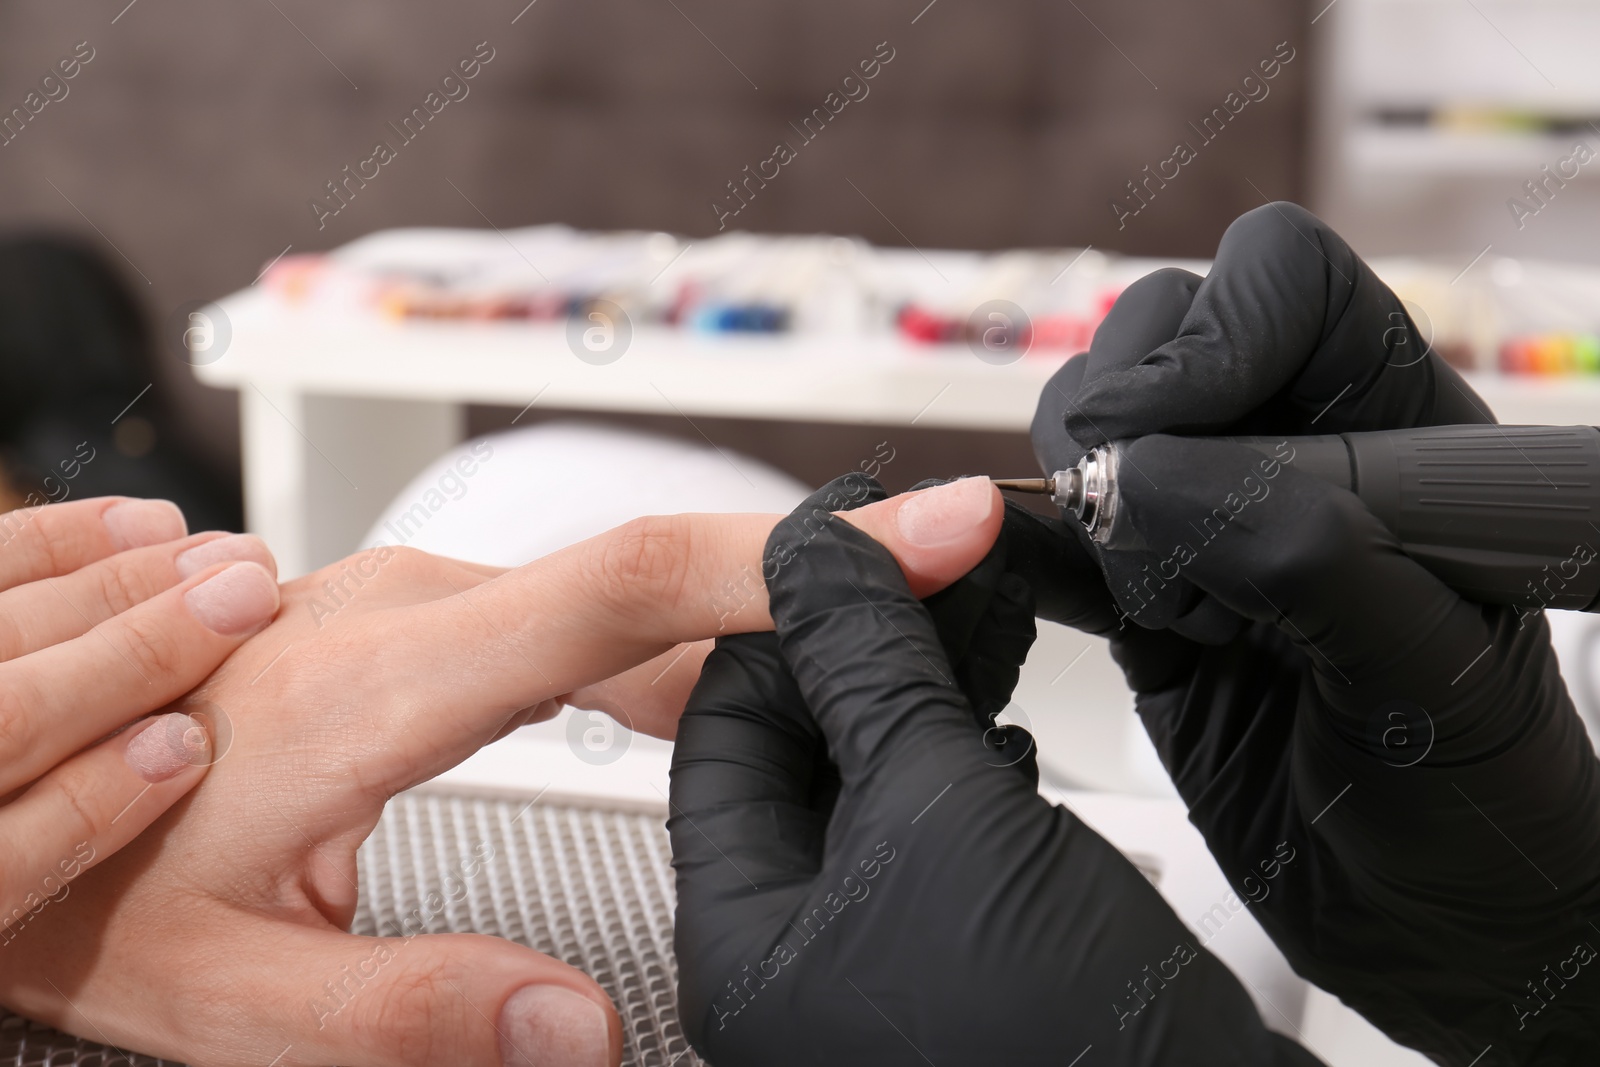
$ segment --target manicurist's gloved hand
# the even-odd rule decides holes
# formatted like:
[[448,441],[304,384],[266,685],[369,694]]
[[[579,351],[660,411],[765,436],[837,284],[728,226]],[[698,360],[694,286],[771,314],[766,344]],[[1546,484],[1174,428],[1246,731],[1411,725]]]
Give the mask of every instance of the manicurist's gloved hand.
[[[625,1048],[621,1023],[600,985],[572,966],[510,941],[471,935],[357,937],[347,933],[358,899],[355,853],[393,794],[455,765],[486,742],[595,685],[636,708],[628,694],[676,685],[667,661],[638,676],[638,664],[683,653],[674,671],[695,672],[681,644],[772,626],[761,576],[763,546],[779,515],[690,515],[640,520],[511,571],[462,564],[399,548],[368,551],[285,585],[277,620],[246,642],[179,707],[218,728],[204,781],[138,839],[77,879],[0,947],[0,1004],[94,1041],[190,1063],[291,1067],[433,1065],[472,1067],[615,1067]],[[192,685],[168,678],[233,648],[258,620],[240,609],[222,626],[221,599],[195,601],[194,589],[253,562],[222,570],[220,560],[261,548],[246,537],[240,546],[209,540],[187,558],[174,546],[133,550],[120,568],[95,573],[114,590],[113,573],[163,592],[122,616],[92,598],[94,574],[54,580],[59,592],[103,620],[101,632],[55,646],[109,679],[120,667],[119,649],[151,671],[153,700],[172,701]],[[957,485],[908,494],[851,512],[853,521],[893,548],[896,572],[926,595],[946,585],[984,557],[1002,521],[998,495],[990,486]],[[129,639],[164,627],[188,636],[165,673]],[[49,588],[31,593],[35,622],[60,640],[79,625],[51,609]],[[671,735],[678,711],[667,698],[650,698],[651,729]],[[821,514],[866,499],[864,492],[815,500]],[[141,711],[108,703],[77,708],[79,716]],[[277,603],[277,588],[264,573],[263,618]],[[53,863],[58,857],[42,834],[26,845]],[[187,788],[201,769],[183,764],[178,783]],[[174,800],[153,784],[152,809]],[[181,580],[190,561],[203,569]]]
[[[768,584],[777,632],[719,639],[682,719],[674,755],[670,820],[679,901],[676,933],[682,1025],[695,1048],[720,1067],[837,1063],[973,1065],[1010,1064],[1313,1064],[1314,1058],[1265,1028],[1239,982],[1192,936],[1136,868],[1068,811],[1040,799],[1026,734],[993,727],[1033,637],[1033,602],[1027,578],[1006,568],[1013,549],[1024,572],[1052,552],[1029,517],[1012,512],[997,547],[972,574],[923,604],[884,547],[844,521],[780,524],[768,545]],[[1053,608],[1085,619],[1111,610],[1103,591],[1090,584],[1083,602]]]
[[[1122,508],[1150,550],[1101,553],[1111,589],[1134,621],[1111,639],[1121,658],[1144,666],[1129,678],[1147,729],[1222,869],[1297,970],[1357,1009],[1397,1040],[1452,1066],[1590,1062],[1600,1056],[1600,981],[1591,979],[1600,932],[1600,772],[1562,683],[1542,615],[1466,602],[1411,559],[1355,496],[1296,470],[1287,444],[1276,459],[1227,443],[1167,435],[1311,434],[1492,420],[1481,401],[1425,343],[1399,301],[1335,233],[1299,207],[1276,203],[1244,215],[1228,231],[1207,279],[1165,270],[1127,289],[1092,352],[1063,368],[1041,399],[1034,444],[1046,466],[1064,466],[1092,444],[1131,438],[1120,479]],[[1156,665],[1141,657],[1146,625],[1183,625],[1207,619]],[[1273,862],[1285,842],[1294,861]]]

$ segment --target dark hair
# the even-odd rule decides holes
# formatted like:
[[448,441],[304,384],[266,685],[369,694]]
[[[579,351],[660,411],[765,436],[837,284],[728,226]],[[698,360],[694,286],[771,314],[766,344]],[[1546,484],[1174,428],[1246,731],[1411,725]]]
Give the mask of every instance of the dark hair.
[[108,419],[151,380],[150,332],[143,313],[118,273],[98,252],[70,238],[39,234],[0,239],[0,440],[15,440],[26,424],[42,414]]

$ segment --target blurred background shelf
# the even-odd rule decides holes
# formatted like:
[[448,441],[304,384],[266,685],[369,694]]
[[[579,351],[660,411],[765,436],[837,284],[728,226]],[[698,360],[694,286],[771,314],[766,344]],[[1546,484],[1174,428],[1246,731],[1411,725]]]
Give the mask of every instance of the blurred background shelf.
[[[726,335],[710,337],[664,328],[640,328],[626,352],[612,364],[596,365],[574,358],[561,325],[388,321],[372,316],[335,316],[295,311],[265,292],[252,288],[219,302],[232,330],[232,342],[222,358],[194,369],[203,382],[237,388],[241,399],[247,524],[270,543],[286,576],[301,573],[346,555],[405,481],[466,434],[464,404],[493,404],[511,408],[652,414],[694,419],[723,416],[792,422],[1024,432],[1060,356],[1026,355],[1007,365],[988,364],[961,345],[922,346],[891,336]],[[1600,381],[1580,378],[1540,379],[1474,373],[1468,378],[1503,423],[1600,423]]]
[[1600,36],[1600,6],[1579,0],[1340,0],[1323,8],[1317,24],[1327,31],[1314,107],[1314,131],[1309,171],[1315,209],[1366,255],[1430,253],[1460,255],[1463,265],[1487,245],[1497,254],[1600,262],[1600,207],[1599,158],[1554,192],[1549,211],[1519,225],[1506,200],[1527,194],[1523,183],[1540,179],[1579,143],[1600,146],[1600,70],[1589,53]]
[[[1516,191],[1522,181],[1540,176],[1540,166],[1552,165],[1571,153],[1575,137],[1538,133],[1448,131],[1415,126],[1368,123],[1353,128],[1348,135],[1345,155],[1354,177],[1372,181],[1399,177],[1432,180],[1442,176],[1447,180],[1470,178],[1501,180],[1508,190]],[[1579,169],[1576,177],[1568,179],[1588,186],[1600,175],[1600,167],[1590,166]],[[1585,131],[1577,140],[1594,139],[1594,131]]]

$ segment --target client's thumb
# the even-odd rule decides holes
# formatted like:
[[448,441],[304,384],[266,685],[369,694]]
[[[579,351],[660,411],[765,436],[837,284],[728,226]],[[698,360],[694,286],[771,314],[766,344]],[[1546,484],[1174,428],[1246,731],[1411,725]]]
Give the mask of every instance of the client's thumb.
[[974,476],[885,499],[841,514],[844,518],[888,549],[898,561],[914,596],[921,598],[942,589],[972,569],[983,559],[998,538],[1004,515],[1004,504],[999,492],[988,479]]
[[466,1067],[617,1067],[624,1046],[620,1019],[607,996],[592,978],[565,963],[515,943],[482,935],[446,934],[380,938],[297,928],[274,957],[276,996],[291,1014],[283,1039],[293,1043],[281,1062],[356,1067],[428,1067],[445,1062]]

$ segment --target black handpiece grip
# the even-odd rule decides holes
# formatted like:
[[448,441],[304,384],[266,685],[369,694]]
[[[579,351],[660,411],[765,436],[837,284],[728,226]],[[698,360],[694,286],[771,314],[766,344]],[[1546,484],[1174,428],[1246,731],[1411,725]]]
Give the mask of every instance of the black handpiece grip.
[[1405,552],[1467,598],[1484,603],[1513,604],[1532,612],[1546,607],[1600,612],[1600,430],[1593,427],[1457,425],[1312,437],[1230,439],[1281,460],[1293,448],[1292,466],[1353,491],[1400,540]]

